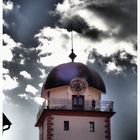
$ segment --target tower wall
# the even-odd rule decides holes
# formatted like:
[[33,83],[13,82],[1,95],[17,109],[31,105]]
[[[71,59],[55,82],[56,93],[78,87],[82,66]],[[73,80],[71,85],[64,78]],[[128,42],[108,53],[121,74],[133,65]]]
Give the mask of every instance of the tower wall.
[[[110,117],[115,113],[99,112],[95,112],[75,111],[67,111],[51,110],[47,110],[43,112],[40,122],[41,121],[43,125],[40,125],[39,127],[41,131],[40,132],[40,140],[66,140],[64,139],[71,140],[79,139],[82,140],[93,140],[94,137],[94,140],[111,140],[110,123]],[[69,123],[69,130],[66,131],[64,125],[64,121],[68,121]],[[93,122],[94,124],[94,131],[91,131],[90,126],[90,122]]]
[[[93,140],[94,137],[94,140],[106,140],[105,137],[105,118],[101,117],[102,118],[93,117],[89,117],[71,116],[61,116],[55,115],[53,116],[54,120],[54,133],[53,131],[54,136],[54,140],[65,140],[65,139],[69,140],[73,140],[77,139],[82,140]],[[64,131],[64,121],[69,121],[69,125],[70,129],[69,131]],[[95,126],[95,132],[90,132],[90,129],[89,122],[94,122]]]
[[[72,99],[72,97],[73,93],[71,91],[69,86],[61,86],[63,87],[59,87],[48,90],[44,90],[43,93],[43,94],[45,97],[45,99],[49,99],[48,98],[47,94],[49,90],[50,94],[49,98],[52,99],[50,98],[61,99]],[[99,101],[101,98],[101,92],[91,87],[87,87],[87,88],[84,94],[81,95],[84,95],[86,100],[92,100],[93,97],[95,99],[93,100]]]

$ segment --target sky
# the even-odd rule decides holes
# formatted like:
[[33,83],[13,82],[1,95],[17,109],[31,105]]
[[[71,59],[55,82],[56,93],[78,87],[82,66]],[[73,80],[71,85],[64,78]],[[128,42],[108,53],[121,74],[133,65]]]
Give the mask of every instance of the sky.
[[2,48],[3,70],[2,68],[3,78],[3,110],[12,123],[11,128],[3,134],[3,140],[19,140],[29,139],[39,140],[39,131],[34,126],[36,122],[36,115],[43,100],[40,96],[41,87],[51,69],[56,66],[62,63],[66,63],[71,61],[68,56],[71,51],[71,30],[73,33],[73,45],[74,51],[77,56],[74,62],[81,62],[96,70],[100,74],[104,81],[106,86],[106,94],[101,97],[104,100],[114,101],[114,110],[116,113],[111,120],[111,133],[112,140],[136,140],[137,130],[137,0],[53,0],[23,0],[3,0],[3,31],[2,40],[3,44]]

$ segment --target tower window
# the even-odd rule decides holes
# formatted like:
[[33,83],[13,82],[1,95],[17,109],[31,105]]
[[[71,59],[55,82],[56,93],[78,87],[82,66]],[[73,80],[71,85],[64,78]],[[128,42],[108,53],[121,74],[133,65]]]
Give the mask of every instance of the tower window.
[[91,132],[95,132],[95,126],[94,122],[89,122],[89,131]]
[[69,131],[69,121],[64,121],[64,129],[65,131]]

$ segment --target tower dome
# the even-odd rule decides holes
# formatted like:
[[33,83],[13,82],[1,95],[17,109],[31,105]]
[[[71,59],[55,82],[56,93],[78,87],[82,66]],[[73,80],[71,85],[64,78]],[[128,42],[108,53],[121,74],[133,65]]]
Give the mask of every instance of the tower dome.
[[75,78],[76,77],[84,79],[87,81],[88,85],[89,86],[101,91],[104,93],[106,93],[106,90],[105,85],[102,79],[98,73],[94,70],[88,67],[82,63],[70,62],[71,63],[67,63],[61,64],[53,68],[49,74],[47,78],[45,84],[44,82],[44,87],[45,89],[49,89],[63,86],[68,85],[70,85],[71,80]]

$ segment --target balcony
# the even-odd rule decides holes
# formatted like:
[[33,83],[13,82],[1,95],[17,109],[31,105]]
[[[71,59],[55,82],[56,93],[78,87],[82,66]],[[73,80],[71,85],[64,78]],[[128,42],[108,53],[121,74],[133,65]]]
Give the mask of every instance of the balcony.
[[92,104],[92,100],[85,100],[83,104],[81,105],[83,106],[78,105],[74,106],[76,105],[73,105],[73,101],[69,99],[56,99],[52,98],[54,99],[49,99],[49,101],[45,100],[42,106],[41,106],[37,116],[37,118],[39,118],[41,114],[44,109],[53,109],[58,110],[56,109],[61,110],[76,110],[91,111],[109,112],[113,112],[113,101],[104,101],[102,100],[98,102],[95,102],[95,106],[93,109]]

